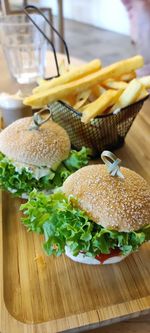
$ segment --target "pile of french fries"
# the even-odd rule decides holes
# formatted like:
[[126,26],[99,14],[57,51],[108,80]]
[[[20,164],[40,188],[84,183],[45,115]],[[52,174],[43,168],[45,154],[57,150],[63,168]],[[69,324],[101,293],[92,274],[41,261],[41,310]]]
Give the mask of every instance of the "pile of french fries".
[[146,76],[138,79],[135,71],[144,65],[144,61],[142,56],[138,55],[131,58],[120,61],[103,68],[100,60],[96,59],[86,64],[84,64],[78,67],[73,67],[65,66],[63,61],[60,66],[60,76],[49,81],[43,80],[39,80],[39,85],[33,91],[32,95],[24,99],[24,104],[33,107],[38,107],[39,108],[56,101],[61,100],[72,106],[75,109],[82,114],[81,118],[81,122],[88,123],[96,117],[103,114],[119,112],[122,108],[142,99],[150,93],[146,90],[150,88],[150,76]]

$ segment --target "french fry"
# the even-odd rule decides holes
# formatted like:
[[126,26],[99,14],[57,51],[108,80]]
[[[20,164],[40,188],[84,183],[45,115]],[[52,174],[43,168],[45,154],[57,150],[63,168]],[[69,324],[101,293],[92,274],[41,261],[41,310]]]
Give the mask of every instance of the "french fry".
[[142,89],[137,99],[135,100],[138,101],[149,95],[149,94],[145,88],[146,87],[142,87]]
[[61,100],[68,104],[72,106],[76,103],[76,96],[72,95],[68,95],[70,96],[65,96],[67,97]]
[[79,110],[82,106],[83,107],[87,100],[88,99],[84,99],[82,100],[81,100],[77,102],[73,105],[73,107],[75,110]]
[[[66,60],[62,59],[59,65],[59,71],[60,75],[62,75],[69,71],[70,71],[71,67],[70,63],[69,65],[68,63],[66,66],[65,61]],[[47,84],[48,82],[48,81],[41,78],[40,78],[36,80],[38,81],[37,82],[39,86],[38,85],[38,89],[40,85],[41,86],[43,84]]]
[[[104,91],[102,91],[101,87],[98,85],[96,85],[91,88],[91,93],[94,100],[100,96]],[[91,101],[91,97],[90,95],[90,99]]]
[[88,99],[89,102],[93,102],[94,101],[103,94],[106,90],[105,88],[99,85],[96,85],[91,88],[91,93]]
[[114,104],[120,95],[122,91],[108,90],[102,94],[97,100],[85,107],[87,108],[85,110],[82,114],[81,122],[87,123],[91,120],[97,116],[102,114],[107,108]]
[[130,81],[135,78],[136,78],[136,74],[135,71],[131,71],[130,73],[124,74],[119,78],[118,79],[118,80],[123,81],[129,82]]
[[91,91],[89,88],[88,90],[86,90],[82,92],[79,94],[78,95],[76,99],[77,102],[84,99],[88,99],[89,95],[90,97]]
[[118,90],[122,89],[124,90],[126,88],[128,84],[126,82],[122,81],[116,81],[112,79],[108,79],[102,83],[103,86],[107,88],[112,89]]
[[88,74],[93,73],[97,71],[101,68],[101,61],[97,59],[96,59],[86,64],[82,65],[73,69],[59,77],[46,82],[45,85],[39,86],[34,89],[33,88],[33,93],[36,93],[44,91],[54,87],[59,86],[63,84],[66,84],[73,81],[81,78],[88,75]]
[[77,110],[83,106],[89,97],[91,93],[91,90],[87,90],[81,93],[77,96],[76,102],[73,106],[74,108],[75,109]]
[[142,77],[138,79],[144,86],[145,88],[149,89],[150,87],[150,76],[144,76],[146,77]]
[[78,109],[79,112],[82,113],[92,104],[90,103],[87,104],[83,106]]
[[143,86],[141,82],[139,80],[135,79],[133,79],[128,85],[127,87],[123,92],[119,98],[117,102],[111,109],[109,113],[113,112],[117,109],[120,109],[129,105],[135,102],[140,94],[142,90]]
[[100,95],[104,93],[107,89],[103,87],[100,85],[99,84],[100,94]]
[[[143,57],[141,56],[137,56],[121,61],[106,67],[96,72],[81,78],[81,79],[71,82],[67,83],[63,85],[57,86],[51,89],[45,90],[43,91],[28,97],[24,99],[24,104],[26,105],[40,107],[47,104],[64,98],[70,94],[77,94],[81,92],[90,88],[98,83],[105,81],[107,78],[112,77],[117,77],[136,69],[143,66]],[[69,76],[69,73],[65,74]],[[59,79],[54,79],[57,80]]]

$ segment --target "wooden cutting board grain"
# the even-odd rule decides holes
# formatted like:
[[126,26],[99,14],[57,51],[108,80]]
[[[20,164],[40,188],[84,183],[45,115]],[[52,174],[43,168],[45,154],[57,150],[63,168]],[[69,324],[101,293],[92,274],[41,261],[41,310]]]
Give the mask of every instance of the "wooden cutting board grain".
[[[42,237],[27,232],[24,226],[20,224],[21,213],[19,213],[20,199],[14,199],[8,194],[3,194],[3,207],[2,222],[0,225],[0,242],[1,246],[0,257],[0,278],[2,282],[0,291],[1,303],[0,332],[5,333],[48,333],[61,332],[67,330],[70,332],[78,332],[98,327],[128,318],[131,318],[142,313],[150,313],[150,243],[143,245],[140,251],[130,256],[125,260],[119,264],[107,266],[89,266],[75,263],[64,256],[57,258],[44,256],[41,247]],[[131,168],[138,172],[146,179],[150,182],[150,162],[149,107],[150,103],[147,102],[135,121],[126,139],[126,144],[116,152],[118,156],[122,158],[123,162],[122,164]]]

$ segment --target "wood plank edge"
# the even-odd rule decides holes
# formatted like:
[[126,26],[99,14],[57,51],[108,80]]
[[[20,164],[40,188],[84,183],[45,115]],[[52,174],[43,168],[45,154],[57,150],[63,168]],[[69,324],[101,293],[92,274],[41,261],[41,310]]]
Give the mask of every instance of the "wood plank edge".
[[42,323],[23,323],[16,320],[8,311],[3,300],[2,305],[2,314],[4,319],[5,317],[6,322],[9,321],[9,325],[12,330],[8,332],[3,329],[3,324],[0,328],[0,333],[13,333],[15,328],[19,328],[14,332],[16,333],[23,333],[23,330],[27,329],[28,333],[36,331],[37,328],[42,330],[47,328],[47,332],[52,333],[61,332],[69,330],[73,333],[74,332],[83,332],[88,329],[93,329],[119,322],[125,320],[137,317],[146,314],[150,313],[150,296],[148,296],[143,298],[134,300],[128,302],[115,305],[95,310],[90,311],[86,313],[79,314]]

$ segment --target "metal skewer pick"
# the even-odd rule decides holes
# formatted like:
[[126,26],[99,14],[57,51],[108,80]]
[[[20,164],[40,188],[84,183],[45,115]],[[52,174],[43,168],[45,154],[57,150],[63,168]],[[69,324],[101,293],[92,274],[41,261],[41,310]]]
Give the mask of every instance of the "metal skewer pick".
[[119,168],[119,163],[120,165],[121,161],[120,159],[116,157],[116,155],[109,151],[103,151],[101,155],[101,158],[106,165],[107,167],[107,169],[111,176],[117,176],[123,179],[124,179],[124,177]]
[[[46,107],[42,109],[38,112],[34,113],[33,118],[33,122],[29,128],[29,130],[34,130],[32,129],[38,130],[41,125],[48,121],[51,117],[51,112],[50,108]],[[46,118],[42,118],[41,115],[43,112],[47,111],[48,111],[49,114],[48,115]]]

